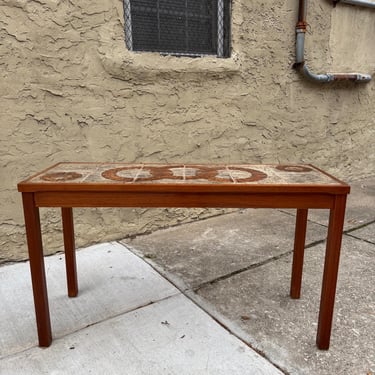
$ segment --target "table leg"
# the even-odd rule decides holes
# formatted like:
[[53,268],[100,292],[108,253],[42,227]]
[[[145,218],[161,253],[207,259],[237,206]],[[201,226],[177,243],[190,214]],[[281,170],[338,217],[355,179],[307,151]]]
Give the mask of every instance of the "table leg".
[[27,241],[28,246],[33,293],[37,327],[39,342],[39,346],[45,347],[49,346],[52,341],[52,335],[49,310],[47,289],[43,251],[39,212],[39,208],[35,206],[34,197],[34,193],[22,193]]
[[302,279],[303,267],[304,253],[306,233],[308,210],[306,209],[297,209],[294,247],[293,256],[292,271],[290,293],[291,298],[295,299],[299,299],[300,295]]
[[319,317],[317,336],[317,345],[319,349],[326,350],[329,348],[333,314],[335,298],[338,270],[343,230],[346,202],[346,195],[336,195],[333,208],[331,208],[329,221],[328,234],[326,248],[325,262],[324,266],[322,288]]
[[68,208],[63,207],[61,210],[62,214],[62,219],[63,233],[65,254],[66,270],[67,282],[68,296],[73,297],[77,296],[78,292],[78,287],[76,265],[75,245],[74,234],[74,228],[73,215],[72,208],[68,207]]

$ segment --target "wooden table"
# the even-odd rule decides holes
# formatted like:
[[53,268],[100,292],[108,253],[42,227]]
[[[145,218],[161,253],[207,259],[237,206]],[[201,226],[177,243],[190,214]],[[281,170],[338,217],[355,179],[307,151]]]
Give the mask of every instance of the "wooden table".
[[52,338],[45,273],[39,212],[39,207],[61,207],[68,291],[69,297],[75,297],[78,292],[72,207],[201,207],[250,208],[292,208],[297,209],[295,239],[290,292],[291,298],[299,298],[301,286],[308,209],[330,209],[330,214],[325,259],[316,346],[321,349],[329,349],[340,252],[347,194],[351,191],[349,186],[315,167],[310,165],[198,165],[169,164],[165,165],[151,164],[95,163],[59,163],[19,183],[17,188],[22,194],[37,325],[39,345],[45,347],[51,344]]

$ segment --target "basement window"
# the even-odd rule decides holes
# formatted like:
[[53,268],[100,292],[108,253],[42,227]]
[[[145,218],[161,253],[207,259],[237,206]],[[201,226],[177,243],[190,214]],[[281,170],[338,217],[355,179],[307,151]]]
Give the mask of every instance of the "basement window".
[[124,6],[126,47],[132,51],[139,51],[158,52],[162,54],[169,54],[179,56],[188,56],[195,57],[207,55],[215,55],[219,57],[230,57],[230,0],[124,0]]

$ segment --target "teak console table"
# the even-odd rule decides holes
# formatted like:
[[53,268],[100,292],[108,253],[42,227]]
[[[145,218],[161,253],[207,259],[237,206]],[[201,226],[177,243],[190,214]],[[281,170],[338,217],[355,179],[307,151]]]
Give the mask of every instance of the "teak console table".
[[75,297],[78,292],[72,207],[198,207],[249,208],[293,208],[297,210],[294,250],[290,294],[292,298],[299,298],[300,294],[308,209],[330,209],[330,214],[322,286],[317,336],[317,345],[319,349],[328,349],[330,340],[341,244],[347,195],[350,190],[349,186],[315,167],[311,165],[238,165],[129,164],[117,163],[60,163],[19,183],[17,188],[22,194],[37,325],[39,345],[45,347],[51,344],[52,339],[39,212],[39,207],[61,207],[68,291],[69,297]]

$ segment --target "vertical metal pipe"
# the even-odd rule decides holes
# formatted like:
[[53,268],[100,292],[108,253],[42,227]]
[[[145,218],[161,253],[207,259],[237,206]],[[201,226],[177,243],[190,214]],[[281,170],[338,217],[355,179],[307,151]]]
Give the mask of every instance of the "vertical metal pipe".
[[299,0],[299,7],[298,18],[298,22],[301,22],[306,23],[307,5],[307,0]]

